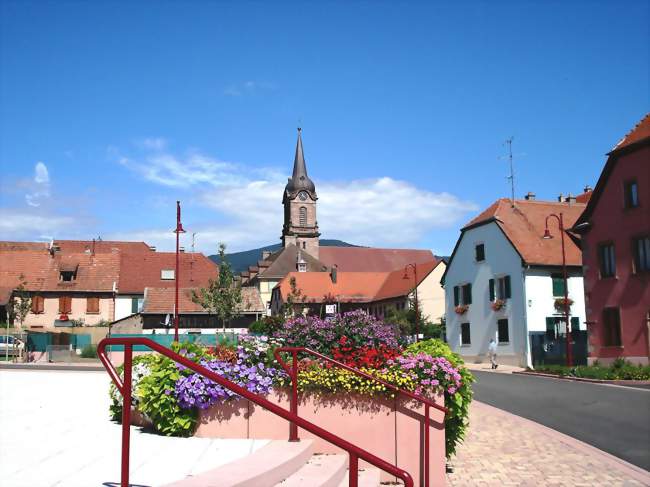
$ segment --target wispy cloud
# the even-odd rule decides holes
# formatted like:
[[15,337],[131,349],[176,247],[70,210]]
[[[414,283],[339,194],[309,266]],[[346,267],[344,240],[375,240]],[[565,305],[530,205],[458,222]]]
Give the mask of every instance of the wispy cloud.
[[[193,203],[213,211],[215,223],[203,223],[187,230],[199,234],[198,248],[211,252],[217,241],[226,241],[233,250],[241,250],[277,241],[281,231],[283,214],[281,202],[286,176],[276,169],[258,169],[242,164],[225,162],[196,152],[182,157],[166,151],[145,155],[143,159],[121,158],[120,162],[149,182],[168,187],[175,187],[190,190]],[[477,205],[446,192],[434,192],[419,188],[411,182],[384,177],[342,182],[330,181],[316,181],[318,196],[318,220],[321,232],[327,237],[338,238],[362,245],[391,246],[415,245],[435,229],[452,228],[469,212],[477,209]],[[137,233],[140,238],[162,246],[171,245],[173,235],[166,230],[153,229]]]
[[25,200],[28,205],[34,207],[40,206],[42,201],[50,196],[50,179],[47,166],[43,162],[39,161],[35,165],[34,172],[34,176],[29,186],[28,192],[25,195]]
[[225,96],[236,97],[245,95],[258,94],[264,92],[275,90],[276,86],[272,83],[261,81],[248,80],[243,82],[231,84],[222,91]]
[[69,234],[71,229],[79,229],[80,221],[74,217],[48,214],[35,213],[28,210],[1,208],[0,211],[0,238],[10,240],[32,239],[34,235],[41,235],[45,234],[61,236],[63,234]]

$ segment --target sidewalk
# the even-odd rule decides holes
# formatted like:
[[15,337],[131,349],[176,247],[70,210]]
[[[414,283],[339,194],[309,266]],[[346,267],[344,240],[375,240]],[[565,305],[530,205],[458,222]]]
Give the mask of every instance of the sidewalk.
[[485,363],[467,363],[466,361],[465,365],[468,369],[473,370],[484,371],[496,373],[501,373],[510,374],[514,372],[519,372],[524,371],[527,369],[520,367],[508,365],[503,365],[499,364],[497,369],[491,369],[491,365],[489,362]]
[[456,472],[447,475],[448,486],[456,487],[531,486],[563,487],[586,486],[650,486],[650,473],[588,445],[544,426],[474,400],[470,409],[470,425],[467,437],[452,462]]

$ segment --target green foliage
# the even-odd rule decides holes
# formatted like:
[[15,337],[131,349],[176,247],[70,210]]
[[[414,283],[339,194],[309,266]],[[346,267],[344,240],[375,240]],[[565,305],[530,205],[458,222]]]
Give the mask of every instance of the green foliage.
[[469,408],[473,394],[471,386],[475,379],[469,370],[464,366],[464,362],[460,356],[452,352],[448,345],[441,340],[431,339],[414,343],[406,348],[404,355],[416,355],[420,353],[425,353],[433,357],[444,357],[458,370],[461,376],[461,386],[457,389],[456,393],[451,395],[445,392],[445,405],[449,410],[445,420],[446,446],[447,459],[454,455],[458,446],[464,440],[469,424]]
[[96,345],[89,344],[84,346],[81,352],[81,357],[84,358],[97,358],[97,349]]
[[295,277],[291,277],[289,282],[290,284],[290,291],[286,298],[286,302],[282,306],[280,314],[286,319],[288,319],[301,313],[303,306],[304,308],[305,297],[301,289],[297,287],[297,282]]
[[78,318],[80,319],[73,319],[69,320],[69,326],[74,327],[81,327],[85,326],[85,320],[82,318]]
[[280,316],[267,316],[259,320],[254,322],[249,325],[248,329],[249,333],[268,336],[272,336],[275,332],[281,328],[284,322],[283,318]]
[[21,273],[19,277],[19,285],[14,290],[6,305],[7,318],[10,323],[16,319],[20,323],[21,329],[25,319],[31,310],[31,299],[28,291],[27,290],[27,282],[24,275]]
[[535,367],[535,371],[569,377],[584,378],[602,380],[650,380],[650,366],[635,365],[622,358],[618,358],[609,366],[604,366],[598,363],[591,366],[583,366],[569,367],[561,365],[543,365]]
[[209,313],[215,314],[222,322],[224,332],[227,325],[234,318],[240,315],[242,306],[242,300],[241,287],[240,283],[235,281],[232,269],[225,256],[226,245],[220,242],[219,247],[219,256],[220,262],[218,279],[210,279],[207,288],[201,288],[198,292],[192,291],[192,301],[200,305]]

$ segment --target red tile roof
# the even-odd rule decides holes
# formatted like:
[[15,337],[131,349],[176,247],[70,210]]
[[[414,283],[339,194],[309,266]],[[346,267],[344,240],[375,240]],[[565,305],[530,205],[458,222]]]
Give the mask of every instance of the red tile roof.
[[86,252],[90,253],[94,250],[95,253],[109,253],[116,250],[132,253],[153,252],[148,244],[144,242],[115,241],[95,240],[94,242],[91,240],[54,240],[54,243],[62,253],[79,253]]
[[[302,292],[305,302],[322,303],[332,298],[338,302],[359,303],[373,302],[408,295],[413,289],[415,285],[411,268],[407,273],[408,278],[404,280],[404,268],[389,272],[337,272],[336,283],[332,282],[331,274],[323,272],[291,272],[276,285],[285,300],[291,291],[291,279],[295,277],[297,288]],[[422,282],[441,261],[431,260],[422,264],[417,264],[418,284]]]
[[[163,288],[147,287],[145,291],[142,314],[169,314],[173,313],[175,300],[175,288]],[[260,297],[257,287],[242,287],[242,302],[244,312],[256,312],[260,313],[264,311],[264,307]],[[193,302],[191,297],[193,290],[198,291],[197,287],[179,289],[179,313],[207,313],[199,304]]]
[[390,249],[378,248],[321,246],[319,250],[319,260],[327,266],[331,267],[336,264],[339,271],[350,272],[386,272],[401,268],[410,263],[422,263],[434,260],[434,256],[430,250],[407,249]]
[[[561,241],[556,220],[549,219],[549,227],[551,234],[556,238],[548,239],[543,239],[546,217],[552,213],[558,214],[562,212],[565,230],[571,228],[587,205],[583,203],[575,203],[520,200],[516,200],[513,208],[510,199],[502,198],[491,205],[478,216],[469,222],[463,229],[463,232],[475,226],[492,221],[499,226],[526,263],[530,265],[562,265]],[[578,266],[582,265],[581,251],[571,238],[565,235],[565,241],[567,264]]]
[[4,241],[0,241],[0,252],[5,251],[21,251],[32,250],[34,251],[45,250],[48,248],[48,244],[44,242],[22,242]]
[[[136,293],[141,294],[146,287],[159,288],[175,287],[175,280],[161,280],[161,273],[162,269],[175,270],[175,252],[156,252],[138,253],[122,252],[121,257],[121,267],[118,288],[120,294]],[[206,287],[210,278],[216,278],[218,274],[218,267],[214,262],[202,254],[198,253],[180,253],[179,287]]]
[[623,148],[650,137],[650,112],[624,137],[619,141],[613,149],[613,151],[617,151]]

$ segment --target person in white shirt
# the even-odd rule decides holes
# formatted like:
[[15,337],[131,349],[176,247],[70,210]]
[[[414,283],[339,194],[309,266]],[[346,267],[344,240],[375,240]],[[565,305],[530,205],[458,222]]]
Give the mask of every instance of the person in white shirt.
[[491,368],[493,369],[497,369],[498,365],[497,360],[497,347],[496,343],[494,339],[491,339],[488,348],[488,354],[490,358],[491,364]]

